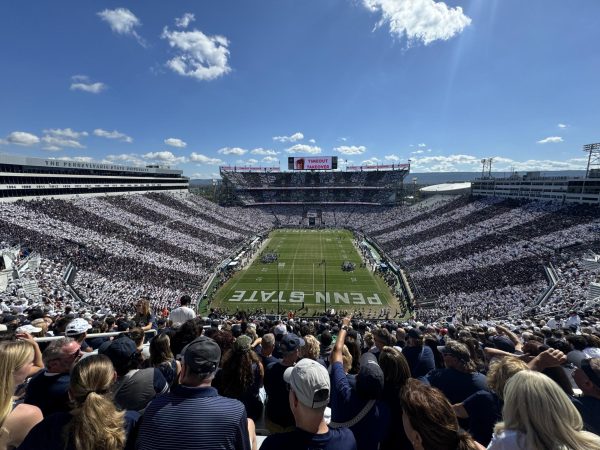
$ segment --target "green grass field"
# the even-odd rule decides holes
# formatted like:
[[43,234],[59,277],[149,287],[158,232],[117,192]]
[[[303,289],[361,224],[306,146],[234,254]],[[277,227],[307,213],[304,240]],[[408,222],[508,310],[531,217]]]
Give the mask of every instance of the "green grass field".
[[[328,309],[333,308],[337,310],[377,310],[394,304],[389,288],[381,278],[373,275],[368,268],[361,268],[362,258],[353,243],[353,234],[345,230],[278,230],[272,232],[267,242],[263,245],[262,253],[278,253],[278,262],[262,263],[260,252],[248,267],[236,273],[215,295],[212,306],[230,310],[254,310],[261,307],[269,313],[276,313],[278,306],[278,291],[280,313],[301,309],[304,302],[304,311],[312,313],[325,309],[325,300]],[[344,261],[354,262],[356,266],[354,271],[344,272],[341,267]]]

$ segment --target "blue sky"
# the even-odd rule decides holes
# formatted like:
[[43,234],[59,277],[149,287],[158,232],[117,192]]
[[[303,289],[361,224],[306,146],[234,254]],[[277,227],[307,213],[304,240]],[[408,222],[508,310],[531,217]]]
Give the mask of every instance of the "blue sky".
[[600,27],[600,0],[526,0],[289,0],[101,1],[66,0],[59,2],[21,0],[0,2],[0,152],[38,157],[106,161],[143,165],[156,162],[178,168],[193,178],[213,178],[222,164],[284,166],[288,156],[335,155],[353,165],[374,163],[385,164],[412,160],[413,172],[480,171],[482,158],[495,157],[493,171],[585,169],[586,158],[581,145],[600,141]]

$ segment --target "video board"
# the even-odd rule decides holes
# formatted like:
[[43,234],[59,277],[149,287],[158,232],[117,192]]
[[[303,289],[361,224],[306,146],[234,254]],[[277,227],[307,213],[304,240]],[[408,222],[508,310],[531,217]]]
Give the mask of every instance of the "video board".
[[302,157],[288,157],[288,170],[296,171],[297,170],[337,170],[338,156],[322,156],[308,157],[304,156]]

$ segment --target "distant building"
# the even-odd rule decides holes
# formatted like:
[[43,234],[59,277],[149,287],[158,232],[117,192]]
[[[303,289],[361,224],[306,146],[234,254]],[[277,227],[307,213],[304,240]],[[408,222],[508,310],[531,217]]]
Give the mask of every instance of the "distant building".
[[521,176],[515,175],[508,178],[497,178],[479,179],[472,182],[472,195],[492,196],[506,198],[538,200],[555,201],[563,203],[600,204],[600,172],[592,170],[589,177],[542,177],[539,172],[529,172]]
[[155,165],[143,167],[126,166],[115,163],[85,162],[70,160],[46,159],[4,155],[0,155],[0,202],[39,198],[67,198],[113,194],[127,194],[151,192],[188,192],[189,179],[183,176],[181,171]]

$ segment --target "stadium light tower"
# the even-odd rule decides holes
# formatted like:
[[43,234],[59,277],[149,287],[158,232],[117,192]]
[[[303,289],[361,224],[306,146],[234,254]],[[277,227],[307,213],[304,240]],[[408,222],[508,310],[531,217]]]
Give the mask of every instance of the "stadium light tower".
[[586,170],[586,178],[590,177],[590,170],[600,169],[600,143],[594,143],[592,144],[587,144],[583,146],[583,151],[588,153],[588,162]]

